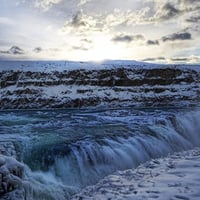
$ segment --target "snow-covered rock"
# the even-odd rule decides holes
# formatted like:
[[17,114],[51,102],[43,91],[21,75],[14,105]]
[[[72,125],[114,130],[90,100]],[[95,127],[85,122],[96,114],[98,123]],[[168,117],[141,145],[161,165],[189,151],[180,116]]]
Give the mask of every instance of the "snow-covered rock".
[[0,109],[19,109],[76,108],[94,106],[110,106],[114,107],[127,106],[174,106],[197,105],[200,99],[200,66],[196,65],[181,66],[167,65],[153,65],[141,63],[130,62],[106,62],[101,64],[70,62],[4,62],[0,62],[0,94],[1,98],[0,105]]
[[12,157],[16,159],[17,158],[17,154],[15,146],[13,142],[11,141],[0,141],[0,155],[8,156]]
[[6,156],[0,155],[0,199],[4,198],[3,195],[8,195],[8,193],[20,188],[22,185],[23,181],[22,180],[24,166],[14,158]]
[[3,200],[9,200],[7,199],[14,200],[25,200],[25,184],[23,179],[24,177],[24,165],[15,159],[19,156],[15,146],[14,142],[10,140],[6,141],[2,140],[1,142],[0,140],[0,199]]

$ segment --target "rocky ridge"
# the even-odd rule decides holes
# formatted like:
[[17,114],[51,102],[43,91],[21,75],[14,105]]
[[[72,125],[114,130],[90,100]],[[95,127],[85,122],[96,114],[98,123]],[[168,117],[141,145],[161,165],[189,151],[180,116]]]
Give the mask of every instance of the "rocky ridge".
[[39,71],[18,69],[12,70],[11,69],[7,70],[5,69],[0,71],[0,94],[1,98],[0,103],[0,109],[37,109],[60,108],[79,108],[93,106],[110,106],[114,107],[127,106],[164,106],[197,105],[200,99],[200,70],[197,70],[191,66],[185,67],[169,65],[163,66],[158,66],[151,68],[142,66],[140,67],[135,67],[131,65],[116,66],[118,67],[94,69],[81,69],[58,70],[46,71],[42,69]]

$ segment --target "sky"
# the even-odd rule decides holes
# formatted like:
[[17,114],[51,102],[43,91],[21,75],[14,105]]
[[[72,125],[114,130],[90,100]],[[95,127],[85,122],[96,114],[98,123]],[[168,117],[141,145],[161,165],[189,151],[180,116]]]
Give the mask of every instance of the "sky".
[[163,63],[200,63],[200,0],[0,0],[0,60],[4,59],[13,60],[65,60],[84,61],[121,60],[133,60]]

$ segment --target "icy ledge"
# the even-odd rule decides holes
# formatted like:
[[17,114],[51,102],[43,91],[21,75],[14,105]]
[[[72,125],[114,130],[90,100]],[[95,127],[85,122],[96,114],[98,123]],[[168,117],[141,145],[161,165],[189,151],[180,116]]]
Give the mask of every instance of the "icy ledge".
[[79,194],[73,197],[72,199],[93,200],[99,199],[104,200],[123,200],[127,199],[142,200],[152,199],[165,200],[199,200],[200,196],[200,179],[199,175],[200,169],[200,149],[198,148],[192,150],[181,153],[176,153],[173,155],[165,158],[153,160],[141,165],[137,168],[124,171],[120,171],[101,180],[97,185],[88,187]]

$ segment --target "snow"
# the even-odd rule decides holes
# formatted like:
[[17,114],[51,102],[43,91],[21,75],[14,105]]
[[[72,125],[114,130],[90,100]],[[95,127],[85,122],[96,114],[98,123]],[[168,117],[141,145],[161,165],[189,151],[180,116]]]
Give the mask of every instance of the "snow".
[[134,61],[122,60],[106,60],[108,61],[98,62],[87,62],[65,61],[0,61],[0,71],[9,70],[18,71],[22,71],[43,72],[62,71],[66,70],[71,71],[69,70],[82,69],[88,70],[97,69],[114,69],[119,67],[130,68],[140,69],[143,68],[147,69],[158,68],[162,67],[163,68],[171,67],[185,69],[191,68],[191,66],[193,70],[200,71],[200,66],[198,65],[190,65],[183,64],[179,65],[167,64],[166,65],[162,64],[155,64],[151,63]]
[[[134,87],[136,88],[130,87],[117,87],[113,88],[107,87],[101,87],[88,85],[82,86],[84,85],[77,86],[79,85],[71,85],[67,86],[60,84],[62,85],[44,86],[38,87],[30,86],[26,87],[10,86],[1,89],[2,96],[7,92],[13,93],[8,98],[16,99],[16,95],[15,91],[24,90],[29,89],[33,91],[36,90],[45,98],[49,99],[53,97],[58,98],[59,97],[61,101],[67,98],[73,99],[80,98],[78,99],[98,96],[103,100],[104,98],[111,99],[119,99],[119,101],[126,101],[135,99],[141,101],[146,98],[159,98],[165,96],[172,96],[170,97],[176,96],[178,91],[182,91],[180,95],[187,97],[191,97],[197,95],[194,93],[200,89],[196,88],[195,90],[195,84],[187,85],[172,85],[169,89],[169,86],[156,86],[156,87],[164,90],[163,92],[157,93],[152,92],[154,91],[144,92],[144,86]],[[25,94],[25,96],[34,97],[35,95],[34,93],[29,95]],[[146,86],[145,89],[153,89],[149,86]],[[175,92],[173,92],[172,89],[178,90]],[[193,90],[191,91],[191,87]]]
[[112,175],[106,177],[94,186],[90,186],[86,188],[81,192],[73,197],[72,199],[77,199],[94,200],[99,199],[104,200],[111,199],[120,200],[128,199],[141,200],[153,199],[164,200],[199,200],[200,196],[200,179],[199,175],[200,171],[200,148],[195,148],[195,149],[179,153],[163,158],[152,160],[146,163],[141,165],[135,169],[131,169],[124,171],[119,171]]

